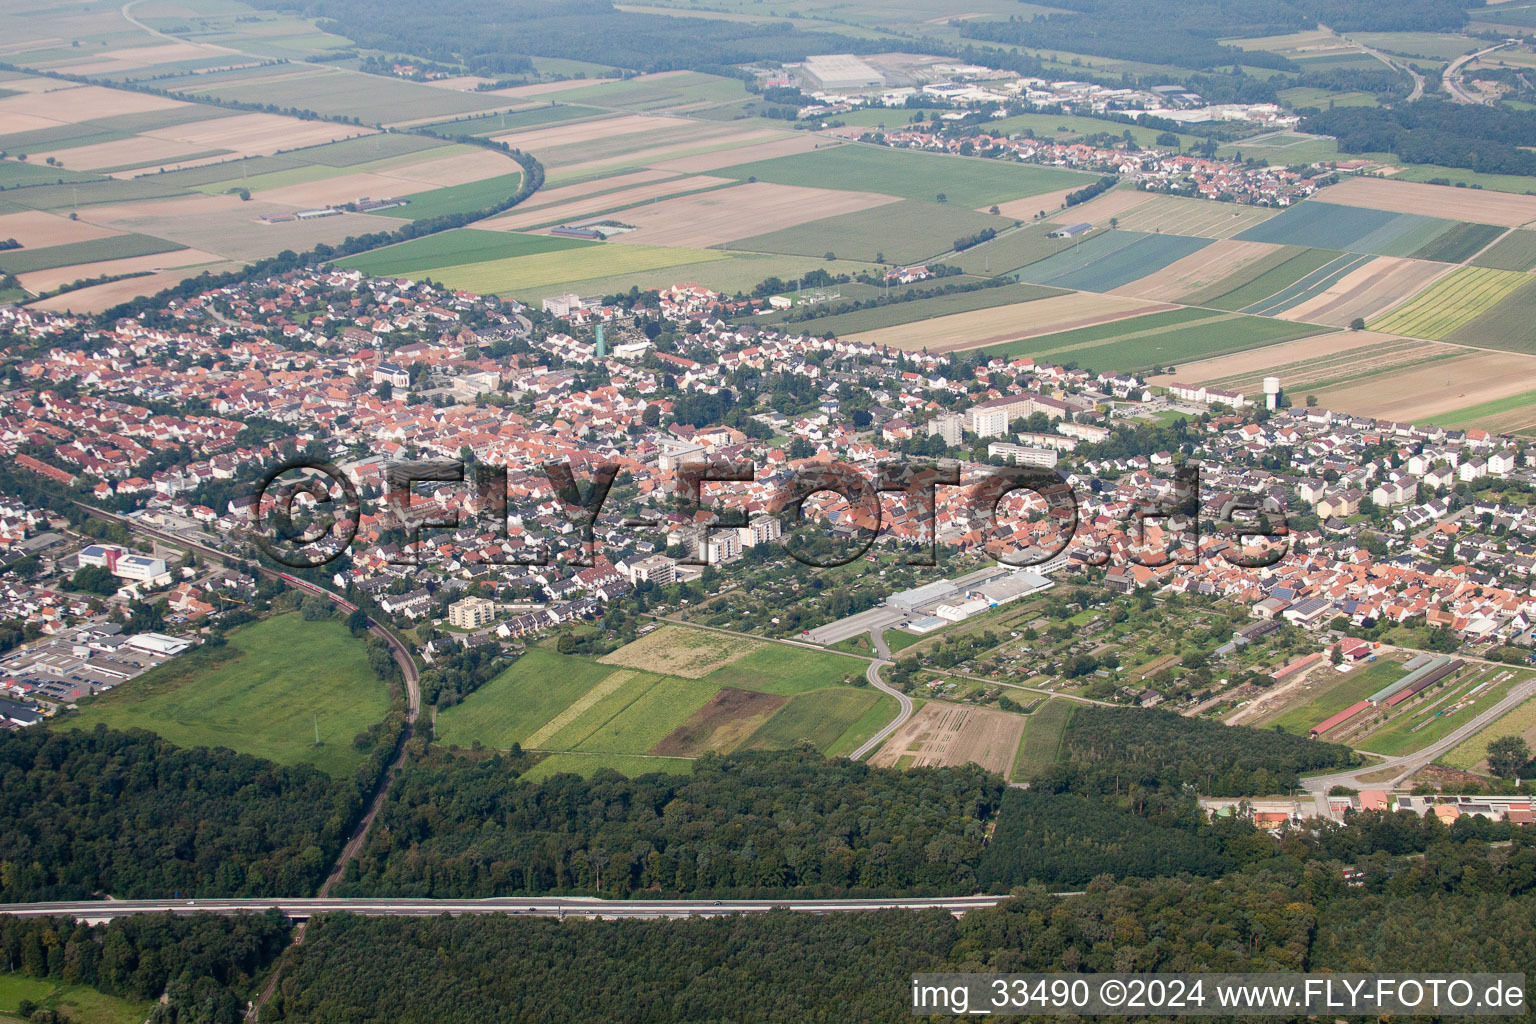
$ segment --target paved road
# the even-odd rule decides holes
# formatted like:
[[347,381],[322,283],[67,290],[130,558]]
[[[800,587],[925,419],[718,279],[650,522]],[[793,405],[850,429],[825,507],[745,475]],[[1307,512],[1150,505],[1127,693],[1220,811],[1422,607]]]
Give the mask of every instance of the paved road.
[[1448,92],[1456,102],[1467,104],[1481,104],[1487,102],[1471,95],[1462,88],[1460,78],[1462,69],[1469,63],[1487,54],[1510,45],[1508,42],[1502,42],[1456,59],[1448,65],[1443,75],[1443,81]]
[[874,687],[896,698],[900,707],[897,716],[878,732],[848,756],[854,760],[863,759],[911,717],[914,706],[910,697],[886,683],[879,676],[880,668],[890,664],[890,651],[883,638],[883,629],[875,628],[870,631],[871,640],[876,652],[876,659],[868,664],[865,677]]
[[993,907],[1009,898],[1003,894],[926,898],[804,900],[603,900],[594,898],[550,897],[499,898],[476,900],[326,898],[89,901],[0,905],[0,913],[19,917],[62,916],[94,921],[139,914],[258,913],[275,908],[291,919],[302,920],[327,912],[344,912],[367,916],[432,916],[442,914],[493,914],[550,917],[580,916],[598,918],[677,918],[705,914],[748,914],[780,909],[808,913],[856,912],[889,909],[945,909],[957,915],[973,909]]
[[[1352,788],[1390,789],[1402,780],[1494,722],[1498,718],[1536,694],[1536,680],[1531,680],[1512,688],[1504,699],[1440,739],[1416,752],[1387,759],[1369,766],[1345,772],[1302,779],[1304,787],[1314,794],[1324,794],[1336,784]],[[1369,783],[1361,781],[1362,776],[1375,775],[1386,770],[1393,770],[1393,776],[1382,781]]]
[[[1414,85],[1413,90],[1407,98],[1407,102],[1412,102],[1421,98],[1425,88],[1425,77],[1409,65],[1402,63],[1387,55],[1356,40],[1351,39],[1347,41],[1359,47],[1366,53],[1394,70],[1408,75],[1412,78]],[[1319,26],[1327,31],[1333,32],[1325,26]]]

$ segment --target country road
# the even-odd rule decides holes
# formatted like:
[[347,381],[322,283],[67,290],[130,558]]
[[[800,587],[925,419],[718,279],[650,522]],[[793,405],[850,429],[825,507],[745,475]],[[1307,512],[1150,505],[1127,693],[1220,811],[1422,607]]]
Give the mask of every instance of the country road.
[[944,909],[958,915],[973,909],[992,907],[1010,898],[1005,895],[978,895],[970,896],[915,898],[799,900],[791,899],[738,900],[608,900],[585,897],[506,897],[483,899],[266,898],[262,899],[76,901],[0,905],[0,914],[23,917],[60,916],[96,922],[135,914],[260,913],[274,908],[290,919],[302,921],[323,913],[343,912],[367,916],[433,916],[441,914],[492,914],[536,917],[641,918],[677,918],[702,915],[763,913],[778,909],[807,913],[859,912],[892,909]]
[[895,718],[849,755],[851,760],[861,760],[880,745],[883,741],[908,720],[912,714],[914,706],[910,697],[886,683],[879,677],[880,668],[890,664],[890,650],[883,638],[883,629],[876,628],[869,631],[876,654],[876,659],[870,662],[866,669],[866,677],[872,686],[893,697],[898,701],[899,709]]

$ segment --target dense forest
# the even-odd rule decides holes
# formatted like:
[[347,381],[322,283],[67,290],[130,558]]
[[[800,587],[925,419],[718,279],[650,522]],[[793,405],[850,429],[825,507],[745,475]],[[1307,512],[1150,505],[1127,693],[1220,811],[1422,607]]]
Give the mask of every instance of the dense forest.
[[460,897],[532,893],[597,893],[611,897],[689,893],[718,896],[975,892],[985,822],[994,815],[1004,786],[977,767],[884,771],[844,760],[830,760],[810,749],[701,757],[691,776],[653,774],[630,779],[603,770],[589,780],[563,774],[535,784],[514,778],[523,761],[513,756],[472,757],[433,752],[401,773],[363,856],[350,869],[343,891],[348,894]]
[[[0,917],[0,965],[25,977],[86,986],[136,1003],[166,999],[154,1007],[146,1024],[236,1024],[244,1018],[244,1005],[236,994],[247,991],[258,972],[268,966],[287,945],[291,929],[286,919],[275,913],[232,916],[206,914],[131,916],[93,927],[63,918],[30,918]],[[22,1016],[38,1024],[54,1016],[52,1011],[31,1012],[24,1004]]]
[[1536,174],[1536,154],[1525,148],[1536,146],[1536,112],[1516,110],[1501,106],[1455,104],[1440,98],[1429,97],[1418,102],[1393,108],[1358,107],[1320,111],[1302,120],[1299,130],[1336,136],[1342,153],[1393,153],[1406,162],[1465,168],[1483,173]]
[[1057,792],[1124,793],[1135,787],[1151,790],[1175,790],[1190,785],[1206,796],[1249,796],[1282,792],[1299,784],[1300,773],[1351,766],[1359,760],[1347,747],[1269,730],[1230,727],[1220,723],[1183,717],[1173,712],[1085,705],[1076,708],[1063,740],[1064,759],[1035,784]]
[[117,897],[307,895],[315,891],[362,801],[356,789],[307,766],[284,767],[222,748],[181,749],[145,731],[113,732],[99,726],[92,732],[36,729],[0,735],[0,871],[0,903],[90,898],[110,894]]
[[468,0],[459,4],[440,0],[263,0],[259,5],[325,19],[320,26],[370,49],[406,52],[436,61],[463,64],[469,71],[497,74],[514,69],[506,63],[508,55],[575,59],[647,72],[692,68],[705,68],[763,60],[798,61],[810,54],[837,52],[875,52],[887,46],[879,39],[797,29],[791,20],[770,24],[668,16],[619,10],[610,0]]
[[940,912],[888,912],[816,916],[777,912],[760,916],[666,921],[579,921],[468,917],[421,920],[327,916],[312,922],[305,943],[287,954],[269,1019],[342,1024],[387,1019],[404,1024],[482,1024],[570,1019],[643,1023],[682,1020],[833,1022],[909,1020],[909,975],[926,970],[1045,971],[1526,970],[1536,959],[1536,853],[1526,832],[1510,847],[1489,848],[1482,840],[1455,841],[1442,830],[1430,857],[1367,864],[1363,885],[1347,885],[1339,862],[1304,862],[1284,854],[1222,879],[1164,878],[1117,883],[1100,877],[1080,895],[1060,897],[1039,888],[1023,889],[999,908],[971,912],[958,920]]

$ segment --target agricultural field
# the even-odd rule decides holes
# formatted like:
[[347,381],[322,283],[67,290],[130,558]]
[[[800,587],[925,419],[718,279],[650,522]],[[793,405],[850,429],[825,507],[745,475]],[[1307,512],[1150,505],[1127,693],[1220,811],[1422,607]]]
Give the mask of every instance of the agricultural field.
[[1352,745],[1371,752],[1394,756],[1416,751],[1445,736],[1495,705],[1506,696],[1511,688],[1530,676],[1516,669],[1484,665],[1475,665],[1461,671],[1449,681],[1405,702],[1389,712],[1390,717],[1376,725],[1369,735],[1353,740]]
[[1372,330],[1435,340],[1443,340],[1488,312],[1517,289],[1530,284],[1530,277],[1520,273],[1483,268],[1466,267],[1458,269],[1392,312],[1369,324]]
[[1429,421],[1448,428],[1461,429],[1480,427],[1499,434],[1531,434],[1536,428],[1536,390],[1517,393],[1495,400],[1451,410],[1434,417]]
[[372,276],[399,277],[426,274],[441,266],[460,266],[589,246],[597,243],[576,239],[509,232],[463,228],[418,238],[337,261],[338,266],[359,270]]
[[1530,271],[1536,268],[1536,230],[1512,230],[1492,246],[1470,260],[1472,265],[1513,271]]
[[1536,221],[1536,196],[1482,189],[1458,188],[1414,182],[1395,176],[1391,178],[1351,177],[1322,191],[1318,196],[1327,204],[1367,208],[1391,212],[1414,214],[1429,210],[1439,216],[1453,220],[1508,227],[1518,227]]
[[180,244],[141,234],[121,234],[106,237],[51,246],[0,251],[0,271],[18,275],[41,270],[49,270],[81,264],[160,254],[186,248]]
[[644,271],[619,272],[608,269],[603,276],[571,279],[515,290],[513,294],[526,301],[537,301],[546,296],[574,291],[586,295],[603,295],[629,291],[631,287],[662,289],[682,281],[693,281],[728,294],[751,289],[772,276],[791,283],[818,268],[834,275],[847,274],[851,276],[880,269],[873,265],[846,260],[826,261],[820,257],[796,257],[711,250],[707,259]]
[[1047,237],[1055,228],[1048,224],[1029,224],[1000,233],[996,238],[952,256],[946,257],[945,262],[958,267],[966,273],[982,276],[1000,276],[1033,262],[1074,246],[1096,236],[1092,233],[1072,239]]
[[1536,316],[1536,281],[1528,281],[1516,288],[1490,310],[1450,333],[1445,340],[1476,346],[1536,354],[1536,338],[1532,329]]
[[1388,376],[1374,377],[1316,391],[1320,405],[1385,419],[1410,422],[1433,420],[1436,416],[1504,398],[1530,390],[1533,356],[1516,353],[1460,349],[1458,354],[1398,368]]
[[1413,256],[1458,225],[1456,221],[1410,213],[1395,213],[1358,206],[1346,206],[1310,199],[1234,236],[1243,240],[1307,246],[1379,255]]
[[1170,264],[1194,254],[1211,242],[1207,239],[1168,234],[1150,234],[1128,231],[1113,230],[1087,239],[1078,245],[1021,268],[1016,274],[1019,278],[1033,283],[1091,291],[1106,292],[1157,272]]
[[1018,751],[1027,720],[1022,714],[933,700],[928,702],[886,741],[869,760],[876,767],[911,767],[942,766],[975,763],[987,770],[1007,777]]
[[[526,210],[521,206],[483,222],[480,226],[495,229],[520,230],[593,220],[604,214],[650,203],[669,197],[733,184],[733,179],[711,176],[670,176],[664,181],[653,181],[613,191],[602,191],[592,195],[573,197],[551,205],[536,203]],[[621,178],[634,178],[635,174],[597,181],[617,181]],[[564,186],[553,191],[566,192],[579,186]]]
[[1505,233],[1506,228],[1484,224],[1463,222],[1450,229],[1416,251],[1413,256],[1421,260],[1436,261],[1448,263],[1462,263],[1472,258]]
[[1439,762],[1454,768],[1470,771],[1485,763],[1488,745],[1495,739],[1510,735],[1522,736],[1530,743],[1536,743],[1536,697],[1514,708],[1484,729],[1444,755]]
[[1327,324],[1342,327],[1349,326],[1357,320],[1369,320],[1402,301],[1403,297],[1414,295],[1451,270],[1447,265],[1422,260],[1388,257],[1374,257],[1323,283],[1270,314],[1285,319]]
[[1176,381],[1199,383],[1248,394],[1256,394],[1265,376],[1279,376],[1292,394],[1359,381],[1369,377],[1396,372],[1436,360],[1455,358],[1465,354],[1463,348],[1360,331],[1327,335],[1277,344],[1269,347],[1205,359],[1179,366],[1177,373],[1150,378],[1150,382],[1163,387]]
[[1070,293],[1022,303],[954,314],[925,321],[858,333],[850,336],[860,342],[906,350],[946,351],[989,346],[1125,319],[1170,308],[1166,304],[1088,293]]
[[848,736],[866,737],[890,719],[865,720],[880,693],[844,684],[863,678],[863,660],[670,624],[598,660],[534,648],[461,703],[438,714],[437,738],[450,745],[510,748],[513,743],[551,753],[546,770],[670,770],[708,750],[728,751],[744,744],[777,749],[807,740],[824,749]]
[[1278,251],[1276,247],[1263,243],[1221,239],[1144,277],[1112,290],[1116,294],[1147,298],[1173,298],[1200,293],[1250,266],[1267,260]]
[[1150,201],[1138,205],[1118,217],[1118,227],[1126,231],[1150,232],[1221,239],[1229,238],[1276,216],[1279,211],[1268,208],[1171,196],[1155,196]]
[[[870,262],[919,263],[951,249],[954,240],[989,229],[1000,232],[1012,227],[1009,221],[958,206],[907,200],[888,206],[883,204],[851,213],[820,218],[787,229],[735,239],[728,247],[735,250],[804,255],[822,255],[831,251],[838,257]],[[802,207],[803,212],[815,211],[816,207]],[[776,188],[759,184],[751,187]],[[832,195],[858,195],[851,192]]]
[[1306,680],[1297,687],[1285,708],[1278,713],[1273,713],[1252,724],[1305,736],[1314,725],[1349,707],[1405,674],[1401,661],[1383,657],[1376,662],[1357,667],[1345,674],[1331,668],[1313,670]]
[[154,1003],[136,1003],[104,994],[87,985],[71,985],[44,978],[34,978],[18,972],[0,973],[0,1021],[20,1023],[19,1004],[25,999],[40,1009],[59,1015],[57,1019],[83,1024],[142,1024],[151,1014]]
[[1276,315],[1315,298],[1352,271],[1370,262],[1372,257],[1349,253],[1341,256],[1318,268],[1287,287],[1255,303],[1242,307],[1241,312],[1258,315]]
[[[91,728],[100,723],[116,729],[145,728],[181,746],[221,746],[286,764],[310,764],[336,777],[345,777],[362,763],[365,755],[351,744],[354,735],[383,720],[390,706],[386,688],[369,667],[364,641],[350,635],[340,621],[309,622],[290,612],[232,631],[224,648],[203,647],[187,653],[82,705],[80,712],[63,723],[69,728]],[[323,678],[316,677],[310,666],[326,665]]]
[[1026,302],[1063,294],[1060,290],[1024,283],[1015,283],[922,299],[895,302],[845,313],[794,321],[790,329],[819,336],[829,333],[839,336],[897,326],[956,313]]
[[1215,283],[1180,298],[1187,303],[1232,311],[1236,311],[1264,299],[1290,286],[1341,256],[1337,251],[1286,246],[1277,249],[1240,267]]
[[879,193],[932,202],[942,193],[946,202],[973,209],[1062,189],[1090,184],[1094,177],[1064,170],[854,144],[847,144],[790,156],[721,168],[718,173],[726,176],[785,184]]
[[454,288],[485,294],[522,294],[550,286],[561,287],[573,282],[605,274],[624,277],[632,273],[731,258],[722,251],[603,244],[437,268],[429,275],[435,280]]
[[1061,698],[1050,698],[1028,716],[1010,777],[1014,781],[1027,781],[1049,770],[1058,760],[1063,735],[1072,715],[1074,702]]

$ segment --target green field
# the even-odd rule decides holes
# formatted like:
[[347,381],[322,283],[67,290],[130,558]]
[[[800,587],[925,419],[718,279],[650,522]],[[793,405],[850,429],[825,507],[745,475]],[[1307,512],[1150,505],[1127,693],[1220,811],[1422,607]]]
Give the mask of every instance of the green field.
[[1514,271],[1529,271],[1536,268],[1536,230],[1514,229],[1486,251],[1475,257],[1471,262],[1475,266]]
[[174,242],[139,234],[127,234],[40,248],[0,251],[0,271],[13,274],[20,274],[100,261],[150,255],[180,250],[187,247]]
[[841,684],[846,676],[862,681],[866,664],[865,660],[777,643],[767,643],[732,663],[710,673],[703,679],[714,684],[786,696]]
[[583,247],[596,244],[585,240],[510,232],[462,228],[418,238],[337,261],[338,266],[360,270],[372,276],[391,277],[418,275],[446,266],[465,266],[477,263]]
[[[1041,139],[1070,140],[1084,136],[1107,133],[1121,139],[1127,130],[1140,146],[1156,146],[1161,130],[1086,116],[1033,113],[1025,113],[986,123],[985,130],[995,134],[1011,134],[1029,131]],[[1180,148],[1201,141],[1199,136],[1175,132],[1179,137]],[[886,112],[899,118],[905,111]],[[893,127],[902,122],[890,120],[886,122]]]
[[1051,698],[1032,712],[1028,717],[1010,776],[1013,781],[1027,781],[1049,770],[1058,760],[1063,735],[1072,715],[1074,702],[1059,698]]
[[11,189],[19,186],[94,181],[101,180],[101,176],[90,172],[73,171],[40,163],[21,162],[13,159],[0,160],[0,189]]
[[[1465,694],[1457,694],[1454,699],[1445,695],[1505,676],[1502,682],[1487,686],[1477,694],[1475,702],[1450,713],[1416,715],[1413,711],[1399,712],[1391,723],[1376,730],[1354,744],[1361,749],[1390,756],[1395,756],[1416,751],[1445,736],[1494,706],[1507,695],[1510,689],[1528,675],[1509,669],[1495,668],[1489,671],[1469,673],[1463,669],[1452,684],[1443,683],[1433,690],[1430,701],[1445,697],[1433,710],[1441,711],[1450,709]],[[1428,703],[1409,700],[1417,709]]]
[[1532,284],[1530,277],[1522,273],[1477,267],[1464,267],[1454,271],[1405,304],[1371,323],[1372,330],[1432,340],[1444,339],[1489,311],[1518,288]]
[[461,92],[395,78],[330,69],[271,80],[252,74],[247,79],[209,84],[195,80],[182,88],[187,96],[210,95],[218,99],[314,110],[320,114],[356,117],[365,125],[388,124],[417,119],[440,118],[505,105],[505,100],[492,93]]
[[408,205],[377,211],[380,215],[417,220],[452,214],[475,213],[492,208],[513,196],[521,186],[521,171],[460,185],[407,194]]
[[475,739],[493,748],[506,749],[524,740],[599,683],[614,670],[608,666],[532,648],[500,674],[453,707],[437,715],[436,735],[443,743],[470,746]]
[[1035,166],[853,144],[734,166],[710,173],[722,176],[776,183],[879,193],[932,202],[942,193],[950,204],[974,208],[1090,183],[1094,178],[1079,173]]
[[946,263],[958,266],[966,273],[984,276],[1000,276],[1095,237],[1097,233],[1090,233],[1073,239],[1053,238],[1047,237],[1055,226],[1041,223],[1027,225],[1007,232],[992,240],[945,259]]
[[989,229],[999,232],[1012,226],[1014,222],[956,205],[909,200],[814,221],[774,232],[737,239],[721,247],[733,250],[815,256],[832,252],[838,257],[870,262],[917,263],[951,250],[955,240]]
[[1101,372],[1117,372],[1180,364],[1192,360],[1328,332],[1330,328],[1253,316],[1211,314],[1205,310],[1173,310],[1081,329],[1011,342],[985,349],[988,355],[1029,355],[1073,363]]
[[[1530,280],[1529,275],[1520,275],[1528,278],[1493,307],[1445,336],[1445,340],[1458,343],[1527,353],[1536,352],[1536,337],[1532,333],[1532,324],[1536,322],[1536,280]],[[1505,273],[1500,271],[1488,271],[1492,273]]]
[[872,265],[843,260],[828,262],[820,258],[754,254],[727,253],[711,250],[706,261],[667,266],[651,270],[619,273],[605,267],[602,276],[513,288],[511,293],[524,301],[536,302],[549,295],[573,291],[586,295],[605,295],[629,291],[632,286],[642,290],[665,288],[682,281],[695,281],[709,288],[730,294],[751,290],[758,284],[773,276],[791,284],[812,270],[821,269],[829,273],[854,275],[878,269]]
[[[563,286],[600,275],[622,277],[633,273],[732,258],[723,251],[612,244],[604,244],[433,269],[430,277],[450,287],[481,293],[517,293],[555,286]],[[669,282],[693,279],[673,275]]]
[[[118,729],[145,728],[183,746],[221,746],[286,764],[307,763],[338,777],[357,769],[366,755],[352,745],[354,735],[383,720],[390,706],[386,689],[369,667],[363,640],[352,637],[339,621],[308,622],[291,612],[231,632],[226,648],[199,648],[125,683],[87,703],[65,725],[88,729],[99,723]],[[314,746],[317,725],[322,745]]]
[[1536,727],[1536,697],[1515,707],[1477,734],[1456,747],[1439,759],[1442,763],[1465,770],[1471,770],[1486,758],[1488,745],[1494,740],[1505,736],[1528,734]]
[[1333,250],[1288,248],[1247,265],[1237,274],[1183,300],[1192,304],[1234,311],[1263,300],[1293,285],[1303,278],[1341,257],[1342,253]]
[[134,1003],[104,994],[85,985],[69,985],[49,979],[35,979],[19,973],[0,973],[0,1019],[16,1019],[20,1001],[27,1000],[44,1009],[56,1012],[61,1018],[80,1024],[141,1024],[149,1017],[153,1003]]
[[1445,232],[1411,254],[1413,258],[1451,263],[1461,263],[1467,261],[1505,232],[1506,228],[1489,225],[1463,222]]
[[807,741],[825,754],[835,746],[851,749],[858,743],[840,743],[856,724],[865,719],[882,697],[880,692],[871,688],[835,687],[799,693],[776,712],[742,744],[742,749],[787,749]]
[[[882,693],[864,714],[847,728],[838,739],[828,746],[821,748],[823,753],[829,757],[847,756],[894,719],[900,708],[895,698]],[[915,705],[920,706],[922,701],[914,701]]]
[[693,771],[693,760],[686,758],[598,753],[564,752],[549,755],[520,777],[522,781],[536,782],[558,774],[567,773],[589,777],[600,769],[614,770],[629,778],[651,773],[688,774]]
[[1461,429],[1479,425],[1483,420],[1520,410],[1528,410],[1536,406],[1536,389],[1450,411],[1430,418],[1426,421],[1448,428]]
[[1265,718],[1262,724],[1264,728],[1276,728],[1305,737],[1311,728],[1320,722],[1364,699],[1372,693],[1407,674],[1401,662],[1380,660],[1356,669],[1344,676],[1335,684],[1319,692],[1303,703],[1292,706],[1278,716]]
[[1028,301],[1064,293],[1063,290],[1024,283],[1017,283],[971,291],[898,302],[793,323],[785,328],[820,336],[828,332],[840,336],[852,333],[899,325],[943,315]]

